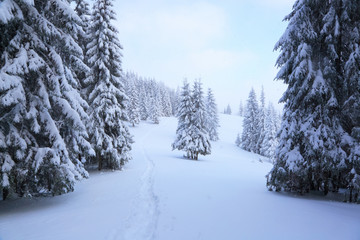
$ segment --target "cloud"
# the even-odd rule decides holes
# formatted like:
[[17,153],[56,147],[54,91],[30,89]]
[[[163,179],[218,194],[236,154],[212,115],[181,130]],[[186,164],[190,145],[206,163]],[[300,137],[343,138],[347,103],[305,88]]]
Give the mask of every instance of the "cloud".
[[141,5],[141,7],[137,4],[125,6],[126,10],[121,8],[121,14],[118,18],[118,27],[122,35],[131,36],[139,36],[146,37],[147,42],[158,45],[168,45],[177,46],[177,48],[196,48],[205,45],[210,41],[224,34],[226,23],[226,16],[223,10],[215,5],[203,2],[194,2],[196,3],[178,4],[164,4],[153,6]]
[[189,57],[189,64],[195,69],[201,73],[213,73],[219,71],[227,70],[235,68],[240,68],[238,67],[243,65],[254,61],[258,58],[255,54],[249,51],[243,52],[239,52],[224,50],[207,49],[203,51],[193,53]]
[[182,80],[186,77],[191,81],[197,78],[202,78],[204,88],[211,87],[218,98],[219,107],[225,106],[229,103],[238,103],[241,98],[244,102],[252,86],[260,90],[262,84],[270,92],[268,99],[276,103],[281,93],[281,82],[273,83],[274,71],[273,67],[276,53],[271,52],[273,45],[284,30],[276,24],[281,23],[281,19],[291,10],[291,5],[294,0],[227,0],[221,1],[187,0],[134,0],[130,1],[114,1],[118,19],[117,24],[120,40],[124,47],[123,69],[134,71],[143,76],[152,77],[159,81],[163,81],[170,87],[176,87],[182,84]]
[[290,10],[293,5],[295,1],[293,0],[245,0],[248,1],[254,2],[260,6],[272,8],[277,8],[281,7],[282,8],[286,8]]

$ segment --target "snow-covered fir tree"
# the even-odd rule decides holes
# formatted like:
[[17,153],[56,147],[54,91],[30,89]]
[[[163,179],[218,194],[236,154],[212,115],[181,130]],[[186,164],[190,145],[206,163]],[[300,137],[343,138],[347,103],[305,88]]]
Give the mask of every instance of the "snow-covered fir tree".
[[87,45],[90,41],[89,37],[90,19],[91,13],[89,3],[85,0],[75,0],[75,12],[77,13],[81,20],[81,27],[78,33],[77,37],[77,41],[79,45],[83,51],[84,56],[85,55],[87,51]]
[[172,116],[172,105],[170,95],[170,90],[168,89],[162,84],[160,90],[160,99],[163,110],[162,111],[164,117],[168,117]]
[[140,112],[141,120],[147,120],[149,117],[150,108],[149,99],[148,95],[145,89],[145,86],[143,81],[141,81],[140,84]]
[[215,141],[219,140],[218,131],[219,123],[219,119],[217,107],[214,95],[211,89],[209,87],[206,100],[206,121],[207,131],[209,135],[211,141]]
[[89,92],[89,96],[88,101],[91,108],[89,109],[91,120],[91,142],[96,152],[96,159],[93,160],[98,164],[98,170],[105,168],[116,169],[120,169],[123,164],[131,159],[130,151],[133,140],[125,123],[127,119],[126,106],[128,100],[121,80],[122,68],[121,70],[122,47],[117,36],[118,33],[111,21],[115,19],[115,13],[112,8],[113,7],[112,0],[96,0],[93,7],[92,20],[92,24],[90,34],[92,40],[88,46],[89,63],[92,71],[92,78],[88,88]]
[[192,139],[192,143],[190,147],[191,158],[197,160],[199,155],[207,155],[211,153],[211,146],[206,124],[206,112],[205,105],[201,83],[200,81],[195,81],[194,84],[192,95],[193,109],[193,113],[191,121],[190,130]]
[[[75,12],[77,13],[81,20],[81,24],[79,29],[76,35],[75,36],[77,42],[82,50],[84,58],[83,60],[86,65],[88,65],[87,54],[86,55],[87,50],[87,46],[90,41],[89,34],[90,22],[90,18],[91,14],[90,7],[88,2],[84,0],[75,0]],[[77,72],[77,76],[81,85],[82,89],[86,87],[88,83],[90,75],[91,70],[88,67],[80,69]],[[83,93],[83,97],[86,98],[86,92],[81,92]]]
[[235,141],[236,146],[240,147],[241,145],[241,137],[239,133],[238,132],[237,137]]
[[129,101],[127,109],[128,111],[129,122],[134,126],[140,123],[140,114],[139,99],[139,95],[134,82],[130,82],[129,85],[129,89],[128,87],[129,92],[128,97],[129,95]]
[[151,97],[150,104],[150,110],[149,117],[152,122],[156,124],[159,124],[160,120],[161,113],[160,106],[160,101],[158,95],[154,95]]
[[262,150],[262,146],[264,141],[265,135],[265,117],[266,113],[265,100],[265,94],[263,86],[261,90],[260,100],[260,104],[258,114],[258,135],[259,137],[257,141],[257,150],[260,155],[265,155],[265,154]]
[[173,150],[175,149],[182,150],[186,152],[186,157],[189,158],[191,157],[190,149],[189,147],[191,143],[190,126],[192,120],[193,110],[193,104],[190,87],[188,82],[184,81],[182,89],[181,89],[179,105],[178,106],[178,124],[176,132],[176,139],[172,145]]
[[[91,71],[88,66],[84,63],[84,51],[76,46],[76,50],[71,53],[67,51],[59,51],[63,60],[63,63],[65,67],[65,75],[68,80],[69,84],[63,83],[62,89],[67,100],[73,109],[77,111],[81,119],[77,124],[81,124],[81,128],[85,129],[85,124],[89,122],[89,117],[86,111],[89,107],[87,103],[83,98],[80,93],[82,87],[81,83],[86,81],[82,77],[87,78],[87,73]],[[84,141],[85,137],[87,140],[89,136],[84,134],[80,139],[76,130],[79,126],[74,122],[67,120],[59,119],[57,120],[60,132],[66,143],[71,158],[77,158],[83,163],[85,163],[87,159],[95,155],[95,153],[88,141]],[[56,25],[63,30],[63,32],[73,37],[76,42],[79,42],[78,36],[82,33],[84,23],[82,19],[73,15],[73,21],[65,21],[66,17],[62,16],[67,14],[61,5],[61,0],[57,8],[60,13],[55,16],[50,15],[48,19],[56,23]],[[57,47],[62,50],[62,45]],[[50,8],[50,11],[56,11]],[[88,174],[84,171],[84,175]]]
[[59,0],[42,2],[24,1],[15,1],[9,0],[3,6],[0,22],[2,33],[0,52],[0,99],[0,163],[1,167],[0,180],[4,200],[9,192],[21,196],[43,194],[49,193],[54,195],[72,191],[76,180],[88,175],[79,159],[92,154],[92,148],[86,140],[88,136],[83,121],[87,116],[84,109],[86,103],[75,88],[77,81],[75,70],[83,66],[81,49],[74,40],[73,33],[78,32],[81,20],[71,8],[68,2]]
[[[349,194],[349,201],[359,201],[360,185],[360,89],[360,44],[360,31],[359,27],[360,21],[359,10],[360,12],[360,4],[356,1],[341,1],[342,5],[335,5],[335,12],[341,12],[341,20],[340,29],[341,41],[337,41],[338,52],[339,56],[338,61],[338,69],[343,69],[345,70],[340,72],[343,73],[343,79],[337,80],[344,85],[344,90],[339,93],[340,97],[341,111],[341,122],[343,127],[347,134],[344,138],[347,144],[346,151],[350,152],[347,161],[346,183],[348,184]],[[348,137],[349,134],[351,138]]]
[[244,109],[242,101],[240,101],[239,110],[239,116],[244,116]]
[[243,124],[243,130],[241,140],[241,148],[247,151],[257,153],[259,152],[258,145],[257,145],[259,137],[259,130],[258,132],[259,125],[258,116],[259,108],[254,89],[251,89],[247,102],[244,115]]
[[172,113],[173,116],[177,116],[177,108],[179,103],[180,93],[180,89],[178,86],[177,88],[174,92],[174,90],[170,91],[170,97]]
[[268,157],[272,162],[274,161],[276,148],[278,147],[278,139],[277,135],[278,129],[278,119],[277,121],[278,115],[273,106],[270,102],[267,108],[265,116],[264,125],[264,138],[261,145],[261,149],[260,151],[261,155]]
[[281,68],[276,78],[286,82],[288,87],[281,100],[285,105],[280,134],[280,140],[275,159],[275,164],[268,176],[267,184],[270,189],[292,191],[303,193],[312,190],[324,191],[325,195],[329,191],[337,191],[340,187],[344,187],[342,176],[348,169],[345,161],[346,154],[342,147],[341,143],[344,132],[340,122],[340,98],[336,93],[342,89],[341,68],[341,50],[337,49],[340,35],[338,23],[341,16],[332,6],[343,1],[316,1],[304,0],[295,2],[292,13],[285,18],[289,23],[286,31],[274,48],[281,51],[277,64]]
[[197,160],[199,155],[207,155],[211,153],[211,146],[208,134],[206,130],[205,119],[206,111],[203,98],[203,94],[200,81],[195,81],[194,86],[191,94],[189,84],[185,82],[182,90],[181,97],[178,110],[178,127],[176,132],[177,136],[175,141],[172,145],[173,149],[182,150],[186,152],[186,157],[192,159]]
[[224,114],[226,114],[231,115],[232,113],[232,111],[230,105],[228,104],[226,108],[224,110]]

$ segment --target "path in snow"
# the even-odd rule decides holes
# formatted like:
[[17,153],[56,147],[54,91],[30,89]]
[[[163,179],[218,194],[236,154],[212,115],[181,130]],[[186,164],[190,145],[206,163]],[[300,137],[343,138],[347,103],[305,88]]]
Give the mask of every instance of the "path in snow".
[[[158,125],[154,125],[151,129],[134,144],[134,151],[141,152],[141,156],[147,165],[146,169],[141,178],[142,184],[140,188],[139,193],[133,201],[132,212],[127,221],[127,227],[123,235],[125,240],[130,240],[139,239],[150,240],[155,239],[155,234],[159,214],[158,205],[158,198],[154,191],[154,171],[155,163],[151,155],[149,155],[147,149],[152,141],[154,141],[154,136],[161,127]],[[162,128],[167,125],[168,119],[163,119]],[[135,162],[138,159],[134,159]]]

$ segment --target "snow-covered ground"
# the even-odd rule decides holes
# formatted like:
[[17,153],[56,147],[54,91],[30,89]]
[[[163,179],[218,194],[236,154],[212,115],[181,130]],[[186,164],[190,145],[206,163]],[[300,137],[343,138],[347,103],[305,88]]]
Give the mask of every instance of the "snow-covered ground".
[[133,160],[126,165],[123,171],[93,172],[89,179],[77,184],[75,192],[54,198],[26,199],[0,202],[0,240],[50,240],[74,239],[97,240],[134,240],[143,239],[182,240],[203,239],[207,240],[256,239],[360,239],[360,205],[341,203],[308,196],[304,197],[268,192],[265,186],[265,176],[272,166],[264,158],[241,150],[234,145],[236,135],[241,129],[241,120],[238,116],[220,115],[220,141],[213,143],[212,154],[208,156],[200,156],[199,162],[183,159],[180,151],[171,151],[171,143],[175,138],[176,118],[164,118],[159,125],[143,123],[138,127],[131,129],[136,141],[133,147]]

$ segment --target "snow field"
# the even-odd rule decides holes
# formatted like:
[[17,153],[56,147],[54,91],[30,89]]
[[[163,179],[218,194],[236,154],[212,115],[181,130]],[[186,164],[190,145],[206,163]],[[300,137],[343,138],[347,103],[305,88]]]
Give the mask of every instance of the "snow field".
[[89,179],[77,184],[75,192],[65,195],[52,198],[28,199],[0,202],[0,240],[26,239],[31,240],[53,239],[120,240],[140,240],[144,239],[179,240],[206,239],[204,240],[233,239],[341,239],[353,240],[360,239],[360,205],[329,201],[311,196],[299,197],[288,194],[269,192],[265,185],[266,181],[265,176],[273,166],[265,158],[239,149],[234,143],[237,133],[241,130],[242,120],[239,116],[220,115],[220,141],[213,143],[211,156],[200,156],[198,161],[184,159],[181,151],[171,151],[171,144],[174,140],[177,123],[176,118],[162,118],[159,125],[143,123],[138,127],[130,128],[135,140],[132,153],[134,159],[126,164],[123,171],[92,172]]

